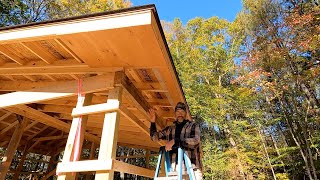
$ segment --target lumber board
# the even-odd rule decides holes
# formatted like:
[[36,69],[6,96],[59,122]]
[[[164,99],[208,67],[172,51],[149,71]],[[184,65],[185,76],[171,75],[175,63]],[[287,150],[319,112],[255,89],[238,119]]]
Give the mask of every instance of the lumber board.
[[[18,114],[33,120],[55,128],[61,130],[61,131],[69,133],[70,125],[71,124],[66,123],[44,113],[43,113],[25,105],[18,105],[14,107],[9,107],[5,109],[14,113]],[[96,136],[93,135],[86,132],[85,134],[85,138],[89,140],[98,144],[100,143],[100,139]]]
[[1,45],[0,46],[0,54],[1,52],[4,56],[20,65],[21,65],[25,64],[25,61],[18,56],[13,53],[12,51],[8,50],[5,46]]
[[2,163],[0,165],[0,179],[3,180],[5,179],[7,171],[8,171],[12,160],[17,149],[22,136],[24,131],[23,130],[26,126],[28,124],[28,120],[27,118],[23,118],[18,124],[16,127],[16,128],[9,143],[8,147],[6,150],[4,157],[7,157],[2,159]]
[[[77,132],[79,135],[79,145],[78,150],[81,152],[84,138],[85,128],[86,130],[88,116],[84,116],[82,117],[77,117],[73,118],[70,130],[65,148],[65,149],[62,162],[78,161],[81,155],[81,153],[78,153],[76,157],[74,156],[77,152],[76,153],[76,148],[77,144],[75,144],[75,141],[77,137]],[[92,93],[82,96],[78,96],[77,108],[79,108],[91,104],[93,95]],[[69,179],[67,180],[76,179],[74,178],[76,177],[69,173],[66,174],[58,176],[58,180]],[[78,131],[79,129],[78,129],[80,125],[80,131]]]
[[53,39],[66,51],[75,59],[79,62],[81,63],[85,62],[79,58],[78,55],[73,52],[61,39],[57,38]]
[[133,174],[145,177],[153,178],[155,173],[154,170],[152,170],[136,166],[123,162],[117,160],[113,160],[113,165],[112,169],[115,171],[122,172],[126,173]]
[[68,162],[58,163],[57,169],[57,173],[78,172],[86,172],[91,171],[104,172],[108,172],[111,170],[132,174],[135,174],[141,176],[148,177],[152,178],[154,175],[154,170],[151,170],[144,168],[136,166],[123,162],[116,160],[108,159],[106,160],[88,160],[73,162]]
[[20,44],[23,46],[39,58],[48,64],[50,64],[56,60],[56,57],[40,45],[39,43],[35,42],[21,42]]
[[70,172],[79,172],[98,171],[107,171],[112,169],[112,166],[113,162],[110,158],[109,160],[86,160],[71,162],[62,162],[58,163],[56,172],[60,174],[62,174]]
[[[104,120],[100,146],[98,158],[100,160],[104,160],[113,159],[116,157],[116,153],[118,138],[120,116],[119,112],[114,112],[110,113],[106,113],[105,116]],[[121,104],[122,100],[122,94],[123,88],[121,87],[117,87],[112,90],[110,90],[108,98],[107,103],[112,103],[117,104],[118,108]],[[112,170],[108,172],[97,173],[95,177],[96,180],[103,179],[113,180],[114,173]]]
[[113,112],[118,110],[119,104],[117,103],[110,103],[110,102],[108,103],[98,104],[87,106],[80,107],[74,108],[71,115],[74,117],[85,115],[101,113]]
[[[78,88],[78,81],[71,81],[69,82],[65,82],[61,83],[57,82],[55,85],[46,87],[36,88],[28,90],[0,95],[0,108],[4,108],[21,104],[26,104],[38,102],[48,100],[71,96],[76,95]],[[105,75],[99,76],[90,77],[83,79],[82,84],[83,85],[82,89],[82,93],[87,93],[105,90],[113,88],[113,81],[114,73],[110,73]]]
[[[133,103],[142,113],[148,120],[149,118],[148,112],[151,107],[150,105],[144,98],[140,92],[133,84],[123,72],[116,72],[115,75],[115,85],[123,87],[125,95],[130,99]],[[156,122],[158,126],[160,126],[161,129],[165,127],[164,126],[163,120],[158,117]]]
[[49,75],[70,74],[88,74],[88,73],[92,74],[103,73],[114,72],[123,70],[123,67],[89,67],[88,65],[81,63],[83,64],[78,64],[60,65],[57,63],[59,65],[50,64],[52,65],[46,65],[32,66],[27,65],[21,66],[12,66],[12,64],[6,66],[6,65],[1,66],[0,71],[0,75],[8,76],[9,75]]
[[0,33],[0,43],[4,44],[10,42],[21,42],[26,41],[32,39],[41,38],[41,39],[46,37],[50,38],[57,38],[62,35],[72,34],[76,33],[97,31],[102,30],[119,28],[126,27],[144,25],[151,23],[151,12],[150,8],[145,10],[141,10],[137,12],[132,12],[107,15],[96,17],[77,19],[69,21],[69,23],[61,22],[50,23],[50,26],[36,25],[31,28],[29,27],[20,28],[18,31],[10,30],[5,30]]

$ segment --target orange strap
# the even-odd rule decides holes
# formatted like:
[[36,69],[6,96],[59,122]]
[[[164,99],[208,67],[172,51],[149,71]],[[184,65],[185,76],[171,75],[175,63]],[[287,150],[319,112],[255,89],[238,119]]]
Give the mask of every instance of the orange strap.
[[[78,121],[77,124],[77,128],[75,136],[74,146],[73,151],[73,157],[71,157],[71,161],[78,161],[80,159],[81,153],[81,148],[80,150],[81,144],[80,145],[81,137],[82,118],[82,115],[78,116],[80,117],[73,119]],[[83,92],[82,94],[82,79],[79,79],[78,82],[78,93],[77,91],[78,97],[78,101],[77,106],[83,105],[84,97],[85,96]],[[74,176],[75,174],[73,171],[72,175]]]

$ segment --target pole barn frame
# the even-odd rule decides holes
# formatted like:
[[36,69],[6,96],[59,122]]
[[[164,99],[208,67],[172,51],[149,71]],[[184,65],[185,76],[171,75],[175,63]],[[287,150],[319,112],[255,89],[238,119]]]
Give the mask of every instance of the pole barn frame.
[[[114,172],[121,172],[153,178],[155,170],[149,169],[149,158],[155,155],[150,152],[156,151],[166,142],[152,142],[149,136],[149,123],[148,108],[156,108],[158,116],[156,123],[159,130],[174,121],[174,105],[180,101],[185,102],[185,98],[168,48],[156,9],[154,5],[143,6],[81,16],[16,26],[0,28],[0,146],[4,150],[0,167],[0,180],[5,179],[8,174],[13,174],[13,179],[18,179],[20,174],[26,174],[41,175],[42,179],[46,179],[56,174],[59,179],[75,179],[79,173],[94,173],[96,179],[113,179]],[[40,173],[23,171],[23,163],[36,160],[28,160],[28,153],[35,153],[52,157],[49,161],[37,160],[39,162],[46,163],[48,167],[45,172]],[[146,155],[134,155],[126,157],[116,157],[117,146],[124,146],[146,150]],[[120,161],[124,158],[142,158],[146,158],[146,168],[136,166]],[[11,170],[10,165],[17,151],[22,152],[19,163]],[[81,159],[81,149],[90,149],[90,158],[86,160]],[[65,152],[61,162],[55,161],[60,152]],[[99,147],[99,156],[95,158],[95,149]]]

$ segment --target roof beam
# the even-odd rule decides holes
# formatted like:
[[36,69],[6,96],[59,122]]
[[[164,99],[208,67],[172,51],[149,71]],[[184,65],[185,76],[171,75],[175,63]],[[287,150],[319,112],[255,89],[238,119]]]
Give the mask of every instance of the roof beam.
[[8,58],[17,63],[20,65],[26,64],[25,63],[25,61],[16,55],[12,52],[2,45],[0,45],[0,53],[1,53]]
[[31,140],[32,139],[43,132],[44,131],[49,128],[49,126],[45,126],[37,132],[32,135],[28,136],[27,141]]
[[26,131],[30,129],[38,123],[37,121],[33,121],[33,122],[29,124],[29,125],[25,127],[24,131]]
[[35,42],[21,42],[20,44],[31,52],[42,60],[48,64],[50,64],[56,60],[58,59],[47,50],[37,43]]
[[31,81],[35,82],[36,80],[37,82],[37,79],[29,75],[23,75],[23,76]]
[[38,105],[37,108],[39,111],[46,112],[50,112],[61,113],[69,115],[71,118],[71,115],[73,108],[69,106],[53,105],[49,104],[47,105]]
[[[42,101],[41,104],[54,105],[68,106],[75,107],[77,102],[77,98],[75,97],[71,97],[69,98],[56,99],[54,100]],[[97,104],[104,103],[107,101],[107,97],[105,96],[94,96],[92,102],[93,104]],[[95,92],[94,94],[96,94]]]
[[14,121],[13,123],[0,131],[0,135],[4,134],[5,133],[15,126],[16,125],[18,124],[18,121]]
[[[142,113],[145,117],[149,119],[149,117],[148,112],[151,107],[149,103],[144,99],[140,92],[132,83],[123,72],[116,72],[115,79],[115,85],[124,87],[124,94],[128,96],[128,97],[134,104]],[[158,125],[162,128],[164,128],[164,122],[162,118],[160,117],[158,117],[156,121],[157,125]]]
[[140,120],[133,114],[127,109],[125,107],[121,106],[120,109],[121,114],[125,116],[127,118],[132,122],[138,126],[145,134],[147,134],[148,137],[149,135],[149,128]]
[[[72,96],[76,94],[78,90],[78,81],[69,81],[67,82],[57,82],[55,85],[46,87],[36,88],[28,90],[0,95],[0,108],[2,108],[22,104],[26,104],[38,102],[47,100],[56,99],[64,97]],[[114,73],[109,73],[105,75],[84,78],[82,82],[82,92],[87,93],[105,90],[112,89],[114,80]]]
[[7,112],[7,113],[3,115],[0,117],[0,121],[4,120],[5,119],[11,115],[13,114],[11,112]]
[[[49,126],[53,127],[62,131],[65,132],[69,133],[70,125],[70,124],[64,122],[50,116],[44,113],[37,111],[37,110],[25,105],[18,105],[14,107],[9,107],[5,109],[7,110],[20,115],[39,122]],[[100,139],[96,136],[93,135],[86,132],[85,135],[85,139],[94,142],[98,144],[100,143]]]
[[79,62],[81,63],[85,62],[79,58],[65,43],[60,39],[58,38],[53,39],[65,50],[75,59]]
[[4,65],[0,66],[0,75],[40,75],[61,74],[78,74],[95,73],[93,74],[101,73],[114,72],[123,70],[123,68],[121,67],[100,67],[96,68],[90,67],[84,63],[80,63],[74,60],[65,60],[63,61],[58,61],[53,63],[49,65],[43,62],[39,61],[32,61],[22,66],[15,63],[7,63]]
[[69,136],[67,135],[60,135],[56,136],[49,136],[37,138],[32,139],[35,141],[44,141],[53,140],[66,138]]
[[36,88],[53,86],[57,85],[59,83],[67,83],[71,81],[61,81],[57,82],[49,81],[39,81],[35,82],[31,81],[1,81],[0,84],[0,91],[22,91]]

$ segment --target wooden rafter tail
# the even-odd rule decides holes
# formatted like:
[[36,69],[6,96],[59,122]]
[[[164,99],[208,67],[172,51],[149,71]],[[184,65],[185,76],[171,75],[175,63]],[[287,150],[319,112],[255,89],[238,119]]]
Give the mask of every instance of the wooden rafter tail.
[[[142,113],[146,119],[149,119],[148,111],[152,106],[145,100],[140,92],[128,78],[125,74],[124,72],[116,72],[115,75],[115,85],[123,87],[124,91],[124,92],[128,97],[134,104]],[[157,117],[156,123],[162,130],[165,126],[164,121],[161,117]]]

